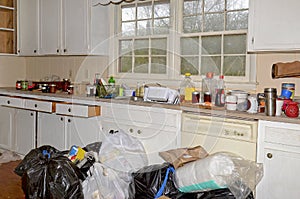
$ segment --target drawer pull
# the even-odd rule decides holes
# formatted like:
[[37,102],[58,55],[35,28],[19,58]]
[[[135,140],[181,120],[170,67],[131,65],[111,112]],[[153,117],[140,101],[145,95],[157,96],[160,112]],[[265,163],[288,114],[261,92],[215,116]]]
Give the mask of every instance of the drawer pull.
[[68,112],[71,112],[71,108],[68,108]]
[[31,113],[30,112],[30,116],[33,116],[35,114]]
[[10,104],[10,101],[8,99],[7,104]]
[[71,121],[71,119],[68,119],[69,124]]
[[34,107],[37,108],[37,104],[35,104]]
[[61,117],[60,120],[63,121],[63,117]]
[[143,132],[140,130],[138,130],[137,133],[140,134]]
[[130,133],[133,133],[133,129],[131,127],[129,130]]
[[267,153],[267,157],[270,159],[273,157],[272,153]]

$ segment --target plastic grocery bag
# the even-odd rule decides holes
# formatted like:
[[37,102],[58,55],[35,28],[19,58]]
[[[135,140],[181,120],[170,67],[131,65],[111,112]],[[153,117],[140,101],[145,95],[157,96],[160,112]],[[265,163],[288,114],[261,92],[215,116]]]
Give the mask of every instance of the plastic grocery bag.
[[136,138],[128,134],[121,130],[120,130],[115,133],[109,133],[102,142],[99,154],[99,161],[106,166],[117,171],[128,172],[134,171],[139,169],[144,166],[148,165],[148,160],[143,144]]
[[83,194],[82,189],[81,182],[84,178],[79,168],[74,165],[68,158],[62,155],[63,153],[50,146],[43,146],[36,149],[31,150],[25,157],[22,162],[18,165],[15,171],[18,175],[22,173],[22,188],[25,194],[26,198],[68,198],[77,199],[83,198]]
[[175,179],[175,172],[174,168],[171,164],[167,163],[160,164],[147,166],[133,173],[132,174],[133,180],[130,184],[129,191],[129,199],[143,199],[158,198],[163,195],[167,196],[172,198],[178,194],[178,191],[174,183]]
[[128,198],[128,194],[129,184],[131,181],[131,175],[126,172],[117,171],[107,167],[100,163],[95,163],[90,169],[90,175],[82,182],[84,197],[86,199],[123,199]]
[[219,152],[206,157],[206,158],[198,160],[194,162],[189,163],[181,167],[176,170],[176,182],[178,187],[181,192],[193,192],[226,188],[230,190],[237,199],[243,199],[247,197],[259,182],[263,175],[263,169],[262,164],[258,164],[252,161],[246,160],[234,154],[225,152]]

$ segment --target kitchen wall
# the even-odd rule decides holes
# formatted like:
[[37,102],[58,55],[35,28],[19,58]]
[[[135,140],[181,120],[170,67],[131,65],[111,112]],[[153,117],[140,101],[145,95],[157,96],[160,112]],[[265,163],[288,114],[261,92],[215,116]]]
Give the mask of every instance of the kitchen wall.
[[258,83],[257,88],[257,92],[263,92],[264,88],[268,88],[268,87],[272,88],[276,87],[279,95],[281,91],[281,84],[284,83],[295,83],[295,96],[300,96],[300,78],[288,78],[272,79],[271,73],[272,67],[273,64],[279,62],[290,62],[298,60],[299,62],[300,58],[300,53],[267,53],[265,54],[257,54],[257,69],[256,67],[257,75],[257,81]]
[[51,78],[54,76],[58,76],[62,79],[65,78],[69,78],[73,82],[77,82],[79,83],[83,81],[89,81],[91,84],[93,81],[95,73],[100,73],[103,77],[107,77],[108,58],[104,56],[45,56],[41,57],[26,57],[26,78],[32,80],[43,80]]
[[15,86],[16,80],[19,79],[24,79],[26,75],[26,62],[24,57],[8,56],[0,56],[0,87],[6,87]]

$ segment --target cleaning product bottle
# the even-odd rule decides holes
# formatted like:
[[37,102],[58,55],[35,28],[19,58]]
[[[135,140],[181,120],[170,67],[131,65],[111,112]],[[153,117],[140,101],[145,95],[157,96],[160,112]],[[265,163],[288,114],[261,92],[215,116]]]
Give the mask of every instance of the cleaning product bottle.
[[202,81],[202,91],[204,98],[204,103],[211,103],[213,106],[215,103],[216,92],[216,88],[217,80],[212,76],[214,75],[213,72],[209,72],[205,74],[207,75],[206,76]]
[[222,75],[220,75],[218,80],[217,81],[216,96],[215,101],[215,105],[220,107],[224,107],[225,103],[225,87],[224,76]]
[[115,84],[115,80],[112,75],[111,77],[110,75],[109,81],[108,79],[108,83],[110,86],[114,86]]
[[183,81],[181,82],[180,87],[180,102],[191,102],[192,100],[192,92],[195,91],[195,85],[191,78],[191,74],[189,73],[185,73],[185,77]]

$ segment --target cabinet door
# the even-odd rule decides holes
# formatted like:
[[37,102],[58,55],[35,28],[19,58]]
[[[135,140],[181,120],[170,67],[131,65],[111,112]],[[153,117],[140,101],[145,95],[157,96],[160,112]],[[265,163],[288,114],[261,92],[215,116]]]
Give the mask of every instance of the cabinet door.
[[63,0],[63,28],[64,26],[63,35],[63,54],[88,54],[88,22],[87,24],[88,18],[88,1],[76,0]]
[[60,0],[41,0],[40,3],[40,53],[43,54],[58,54],[60,53],[61,43],[60,44],[61,38],[61,7],[62,1]]
[[267,51],[290,50],[300,50],[300,25],[299,21],[300,15],[299,9],[300,5],[300,0],[289,0],[288,2],[280,0],[249,0],[250,5],[249,22],[248,41],[248,45],[249,51]]
[[258,184],[257,191],[257,199],[280,199],[284,198],[295,199],[299,198],[300,192],[299,188],[300,180],[299,175],[300,177],[300,153],[280,151],[267,148],[264,151],[263,166],[264,164],[264,175],[261,182]]
[[65,119],[67,119],[63,116],[55,115],[56,114],[40,113],[39,111],[38,115],[38,119],[37,142],[37,147],[39,147],[43,145],[50,145],[58,149],[59,150],[65,150],[67,149],[65,143]]
[[15,109],[6,107],[0,106],[0,147],[5,149],[12,150],[13,144],[13,134],[14,136],[13,130],[14,132],[13,127],[14,117]]
[[82,147],[94,142],[101,141],[100,136],[101,130],[99,117],[87,118],[71,117],[67,117],[67,133],[66,137],[67,141],[67,148],[69,148],[73,145],[76,145]]
[[17,109],[16,111],[15,122],[15,140],[16,138],[15,147],[15,151],[18,153],[25,155],[32,149],[35,148],[36,125],[36,112],[34,111],[25,110],[21,109]]
[[18,30],[17,28],[18,34],[18,54],[21,55],[36,55],[38,52],[38,38],[39,40],[38,31],[38,4],[39,0],[18,0]]

